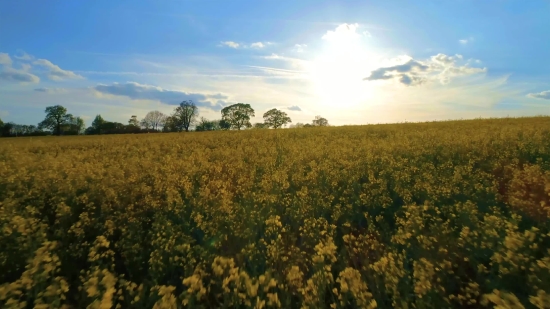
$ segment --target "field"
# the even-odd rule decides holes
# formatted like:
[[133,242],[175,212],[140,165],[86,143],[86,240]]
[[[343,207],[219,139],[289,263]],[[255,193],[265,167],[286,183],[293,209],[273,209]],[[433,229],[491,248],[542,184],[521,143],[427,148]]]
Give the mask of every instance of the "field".
[[0,140],[0,308],[321,308],[398,308],[550,308],[550,117],[535,117],[405,124],[293,129],[98,136],[11,138]]

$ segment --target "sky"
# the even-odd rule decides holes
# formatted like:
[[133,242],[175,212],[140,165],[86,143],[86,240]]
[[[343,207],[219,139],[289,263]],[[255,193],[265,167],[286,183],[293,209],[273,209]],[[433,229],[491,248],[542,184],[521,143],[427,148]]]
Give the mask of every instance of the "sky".
[[0,1],[0,119],[21,124],[36,124],[44,118],[46,106],[62,105],[73,115],[83,117],[88,127],[97,113],[107,120],[126,123],[133,114],[141,118],[154,109],[169,115],[182,100],[193,100],[199,108],[200,117],[219,120],[221,108],[236,103],[249,103],[255,110],[254,122],[262,122],[264,113],[273,108],[285,111],[294,122],[310,123],[318,114],[334,125],[340,125],[503,117],[550,115],[550,0],[519,0],[374,1],[268,0],[256,1],[170,0],[140,1],[136,0],[52,1]]

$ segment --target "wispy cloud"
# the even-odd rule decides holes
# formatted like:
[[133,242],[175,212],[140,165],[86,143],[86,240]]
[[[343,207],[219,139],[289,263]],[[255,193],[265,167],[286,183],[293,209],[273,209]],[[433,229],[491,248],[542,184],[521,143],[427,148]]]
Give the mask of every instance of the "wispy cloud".
[[[200,77],[223,78],[255,79],[262,78],[285,78],[285,76],[281,76],[270,74],[258,74],[258,70],[249,70],[245,71],[239,70],[206,70],[201,72],[185,73],[169,73],[147,72],[135,72],[113,71],[74,71],[84,75],[100,75],[125,76],[148,77]],[[248,66],[246,67],[254,68],[254,66]]]
[[39,77],[33,74],[24,71],[11,68],[7,68],[0,72],[0,79],[10,81],[20,82],[37,83],[41,80],[40,79]]
[[546,91],[544,91],[537,93],[531,93],[527,94],[527,97],[531,98],[540,99],[550,100],[550,90]]
[[[110,85],[98,85],[93,88],[99,96],[104,95],[124,96],[134,100],[145,100],[158,101],[165,104],[176,105],[185,100],[193,100],[198,106],[217,110],[221,108],[224,101],[221,99],[227,99],[228,97],[220,93],[216,94],[211,94],[193,93],[175,90],[168,90],[157,86],[135,83],[137,82],[128,82],[126,83],[114,83]],[[210,99],[218,99],[213,105]]]
[[46,88],[42,87],[44,88],[37,88],[33,91],[40,92],[48,94],[57,94],[64,93],[68,92],[68,90],[64,88]]
[[310,61],[297,58],[283,56],[278,54],[273,53],[273,54],[266,56],[261,57],[264,59],[271,60],[276,60],[285,62],[290,65],[293,69],[302,70],[302,71],[307,70],[308,70],[311,63]]
[[294,105],[296,106],[291,106],[287,108],[288,110],[295,111],[302,111],[302,109],[298,106]]
[[255,48],[260,49],[265,47],[266,45],[264,43],[260,42],[256,42],[251,44],[250,45],[251,48]]
[[245,49],[249,48],[254,49],[262,49],[268,46],[268,45],[272,45],[275,43],[266,41],[267,42],[260,42],[262,41],[252,43],[250,44],[239,43],[234,41],[223,41],[225,42],[221,42],[220,46],[224,46],[236,49],[242,48]]
[[10,56],[6,53],[0,53],[0,65],[3,65],[0,69],[0,79],[8,81],[24,83],[37,83],[41,80],[39,77],[33,74],[28,72],[28,67],[23,67],[23,69],[16,69],[12,67],[12,61]]
[[460,44],[465,45],[473,42],[474,40],[474,38],[472,37],[471,37],[464,39],[460,39],[459,42]]
[[221,45],[236,49],[239,48],[240,44],[232,41],[224,41],[226,42],[221,42]]
[[50,80],[59,81],[67,79],[82,79],[83,77],[71,71],[61,69],[60,67],[45,59],[39,59],[35,61],[34,60],[33,64],[44,67],[48,70],[48,77]]
[[305,44],[295,44],[293,51],[300,53],[303,53],[307,47],[307,45]]
[[21,50],[18,50],[14,56],[14,58],[23,61],[30,61],[34,60],[34,56],[30,55],[25,52]]

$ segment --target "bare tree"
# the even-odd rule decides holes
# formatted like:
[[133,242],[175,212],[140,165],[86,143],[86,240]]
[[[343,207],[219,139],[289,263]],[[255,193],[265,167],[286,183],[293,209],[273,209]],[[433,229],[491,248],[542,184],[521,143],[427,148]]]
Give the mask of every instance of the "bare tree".
[[195,123],[198,115],[198,108],[193,101],[189,100],[190,101],[184,101],[177,107],[175,109],[172,115],[174,121],[176,126],[180,130],[184,130],[187,132],[189,131],[189,127]]
[[157,130],[164,125],[167,116],[161,112],[159,111],[152,111],[148,113],[147,114],[142,121],[142,125],[147,129],[151,128],[152,129]]

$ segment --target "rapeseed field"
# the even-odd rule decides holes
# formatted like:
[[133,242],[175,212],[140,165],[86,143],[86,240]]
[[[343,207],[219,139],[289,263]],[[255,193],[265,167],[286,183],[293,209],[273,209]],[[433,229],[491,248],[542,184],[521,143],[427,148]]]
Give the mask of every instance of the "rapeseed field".
[[295,129],[96,136],[12,138],[0,140],[0,308],[485,308],[550,308],[550,117],[534,117],[424,123]]

